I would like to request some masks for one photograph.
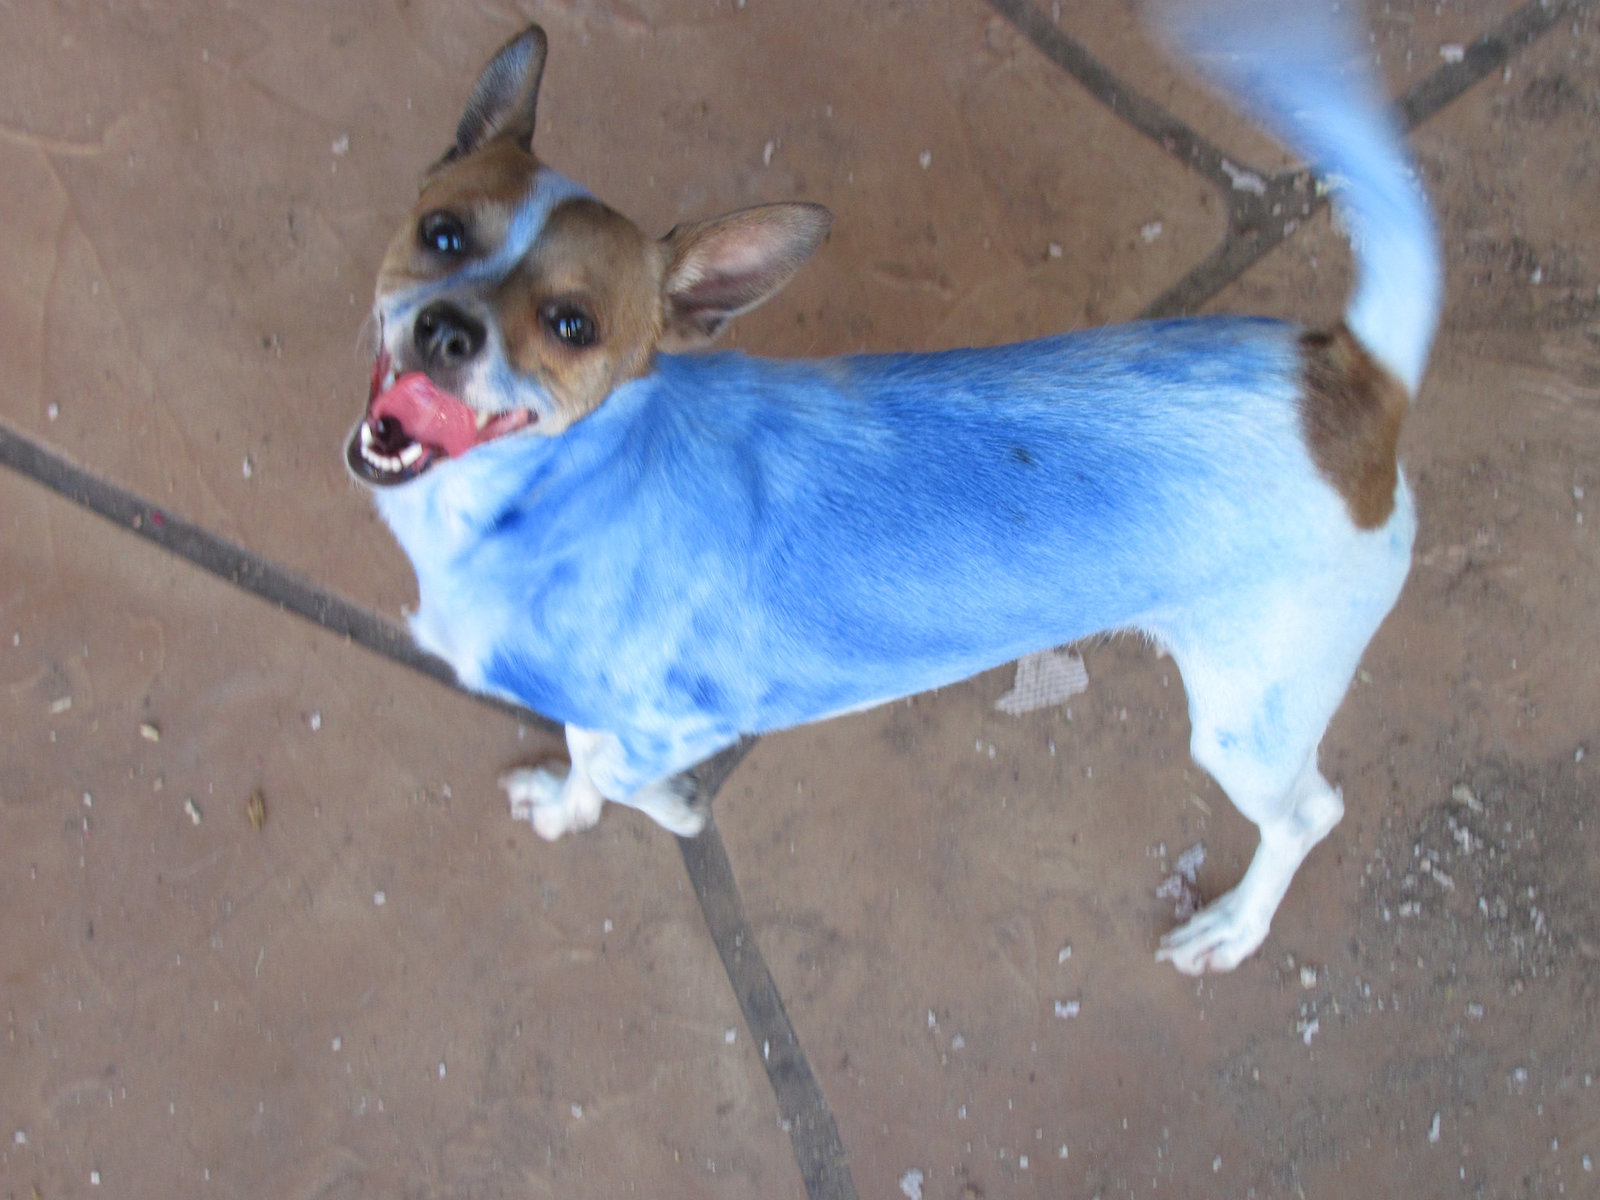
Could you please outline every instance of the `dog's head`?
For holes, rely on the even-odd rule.
[[[417,203],[392,240],[378,274],[374,312],[380,339],[366,412],[347,442],[346,461],[358,478],[375,485],[400,484],[489,440],[512,436],[555,436],[596,408],[617,386],[648,371],[657,349],[687,349],[713,339],[730,318],[759,304],[783,287],[820,243],[831,221],[826,209],[806,204],[769,204],[675,229],[658,240],[541,163],[532,150],[536,99],[546,53],[545,34],[533,26],[505,45],[479,76],[458,126],[454,144],[424,176]]]

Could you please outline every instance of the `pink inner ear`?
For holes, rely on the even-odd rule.
[[[781,262],[788,256],[781,252],[782,241],[763,228],[753,228],[730,231],[713,240],[708,248],[709,267],[721,274],[743,276],[766,271],[774,261]]]
[[[784,286],[816,248],[828,229],[828,213],[817,205],[775,204],[742,210],[673,232],[667,238],[672,261],[665,290],[676,312],[690,330],[702,336],[712,336],[730,318],[757,306]]]
[[[714,307],[735,310],[760,299],[786,271],[788,257],[783,251],[783,243],[765,230],[751,228],[725,231],[691,250],[679,270],[680,284],[675,290],[676,298],[690,307]]]

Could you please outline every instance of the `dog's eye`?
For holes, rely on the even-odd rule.
[[[441,255],[454,257],[465,253],[467,241],[465,229],[460,219],[453,214],[445,211],[437,211],[426,214],[419,223],[418,232],[419,241],[425,248]]]
[[[557,339],[572,348],[583,348],[594,344],[598,339],[598,331],[594,320],[582,309],[570,304],[559,304],[547,308],[542,316],[546,326]]]

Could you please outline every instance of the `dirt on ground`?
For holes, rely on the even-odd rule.
[[[1254,849],[1254,832],[1190,758],[1182,685],[1170,660],[1130,638],[1081,645],[1089,689],[1043,711],[998,711],[1011,671],[760,741],[714,805],[746,913],[865,1198],[1600,1196],[1600,509],[1600,20],[1580,2],[1410,135],[1438,215],[1449,275],[1443,326],[1402,449],[1421,517],[1414,572],[1324,742],[1321,761],[1348,814],[1300,872],[1262,952],[1231,974],[1188,980],[1152,957],[1179,904],[1230,888]],[[0,1197],[804,1197],[784,1119],[671,837],[614,807],[594,831],[546,845],[507,815],[497,773],[560,750],[544,731],[298,619],[7,469],[0,476]],[[414,599],[410,570],[341,464],[342,443],[367,394],[361,335],[376,264],[488,53],[530,17],[552,40],[536,145],[544,158],[653,230],[761,200],[811,198],[835,211],[831,240],[783,296],[743,321],[728,343],[773,356],[985,344],[1134,317],[1227,236],[1224,196],[1099,100],[989,4],[692,0],[208,5],[0,5],[0,425],[303,580],[396,622]],[[1109,71],[1248,167],[1277,171],[1291,160],[1172,66],[1124,5],[1039,5]],[[1324,322],[1343,306],[1348,257],[1324,211],[1204,305]],[[1374,5],[1372,49],[1393,95],[1416,86],[1518,10],[1510,1]]]

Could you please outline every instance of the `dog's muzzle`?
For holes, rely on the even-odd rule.
[[[397,375],[387,350],[380,350],[373,369],[367,413],[354,429],[346,446],[346,460],[353,474],[373,486],[390,486],[414,479],[438,461],[459,456],[481,444],[531,425],[537,417],[530,409],[517,409],[498,414],[480,413],[438,386],[420,370]]]

